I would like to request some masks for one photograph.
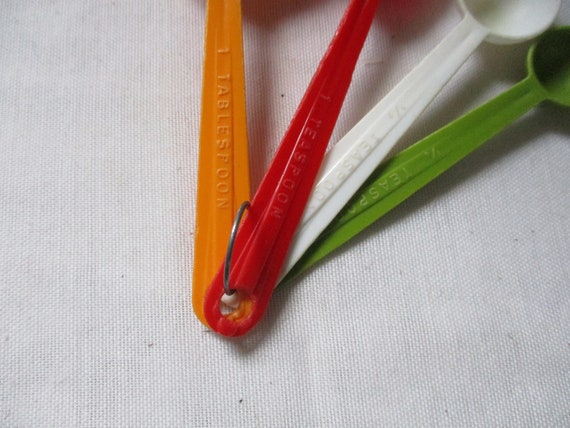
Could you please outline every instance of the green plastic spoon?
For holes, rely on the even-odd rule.
[[[539,103],[548,100],[570,108],[570,25],[548,31],[530,48],[527,58],[528,77],[494,99],[451,123],[411,146],[380,166],[307,251],[284,279],[285,282],[311,266],[367,227],[491,138]]]

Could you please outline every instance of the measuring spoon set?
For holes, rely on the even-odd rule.
[[[560,7],[560,0],[457,0],[464,18],[432,52],[325,154],[327,146],[348,89],[357,60],[380,0],[351,0],[259,187],[250,199],[247,145],[240,0],[207,0],[207,14],[193,278],[193,307],[198,318],[211,329],[225,336],[241,336],[251,330],[263,316],[275,287],[317,262],[456,163],[541,101],[548,100],[570,107],[570,26],[548,31],[530,49],[527,63],[528,77],[502,95],[444,127],[383,163],[384,159],[405,132],[482,42],[510,44],[532,39],[547,30],[552,24]]]

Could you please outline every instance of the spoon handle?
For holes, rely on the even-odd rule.
[[[466,16],[439,45],[362,119],[327,153],[320,170],[315,187],[311,195],[298,230],[291,247],[282,274],[288,271],[348,201],[399,140],[404,133],[472,53],[487,36],[488,30],[476,22],[470,15]]]
[[[411,146],[377,168],[371,176],[323,233],[304,255],[287,276],[286,281],[308,268],[370,225],[379,218],[395,207],[505,128],[537,104],[547,97],[533,76],[529,76],[525,79],[494,99],[447,125]]]
[[[250,197],[248,150],[246,126],[245,87],[242,40],[241,6],[239,0],[209,0],[207,4],[201,123],[199,157],[192,299],[194,311],[199,319],[206,324],[203,306],[204,295],[224,256],[235,213],[241,203]]]

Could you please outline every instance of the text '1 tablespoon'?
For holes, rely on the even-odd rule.
[[[539,35],[551,25],[560,7],[560,0],[457,0],[464,12],[464,18],[438,46],[388,94],[326,154],[313,191],[284,265],[281,275],[285,275],[356,192],[395,145],[404,133],[477,47],[484,41],[507,44],[524,41]]]
[[[198,170],[196,222],[194,242],[194,257],[192,298],[194,313],[207,326],[203,308],[206,290],[218,270],[219,262],[224,257],[235,213],[242,202],[250,197],[248,150],[246,123],[245,90],[242,39],[241,7],[240,0],[208,0],[206,8],[206,27],[199,159]]]
[[[547,100],[570,108],[570,26],[547,31],[530,49],[527,59],[528,76],[509,90],[423,139],[401,152],[378,168],[365,184],[290,272],[287,278],[290,278],[311,266],[367,227],[491,138],[539,103]]]

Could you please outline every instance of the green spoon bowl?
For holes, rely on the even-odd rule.
[[[547,99],[564,106],[570,106],[570,27],[560,27],[560,28],[548,31],[530,48],[527,60],[527,67],[529,75],[534,77],[546,92]]]

